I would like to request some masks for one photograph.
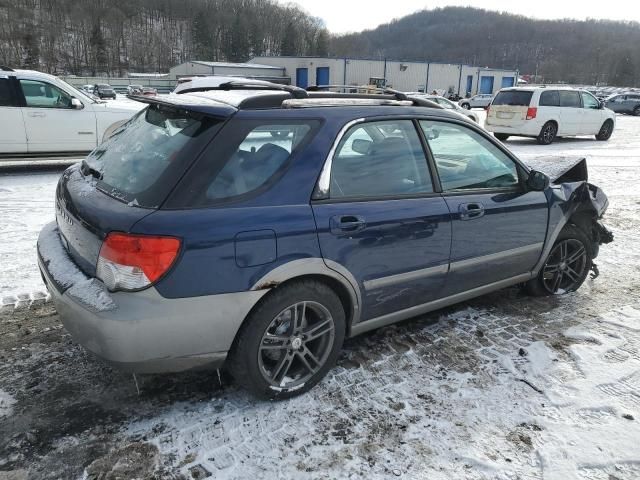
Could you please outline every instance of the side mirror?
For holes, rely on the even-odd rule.
[[[354,139],[352,143],[352,150],[357,153],[365,155],[368,154],[373,143],[371,140],[363,139]]]
[[[604,101],[600,101],[599,104],[599,109],[604,109],[606,106],[606,102]]]
[[[550,178],[545,174],[539,171],[531,170],[527,179],[526,183],[529,190],[534,191],[543,191],[549,186],[550,182]]]
[[[84,108],[84,106],[81,101],[76,98],[72,98],[71,101],[71,108],[75,109],[80,110]]]

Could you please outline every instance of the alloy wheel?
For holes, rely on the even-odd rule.
[[[543,139],[544,143],[548,143],[547,144],[552,142],[555,136],[556,130],[554,125],[550,123],[544,128],[543,133]]]
[[[258,354],[258,362],[261,373],[267,382],[274,387],[291,389],[297,387],[301,387],[315,375],[324,365],[332,350],[335,338],[335,324],[332,316],[328,309],[319,303],[311,301],[303,301],[294,304],[281,311],[270,323],[261,339]]]
[[[561,293],[574,290],[581,284],[585,271],[588,267],[587,262],[587,252],[583,243],[576,239],[567,239],[556,244],[553,248],[543,268],[542,281],[545,289],[552,294]]]

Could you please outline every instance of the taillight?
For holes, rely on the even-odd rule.
[[[173,237],[129,234],[116,232],[108,234],[101,247],[97,265],[96,276],[103,281],[110,291],[123,290],[139,290],[150,286],[157,281],[170,269],[177,257],[180,249],[181,243],[179,239]]]
[[[529,107],[527,111],[526,120],[528,120],[535,119],[537,114],[537,108],[533,107]]]

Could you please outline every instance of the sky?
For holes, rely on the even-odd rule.
[[[640,21],[640,0],[609,0],[602,2],[591,0],[540,0],[530,1],[496,0],[395,0],[388,2],[364,0],[277,0],[282,4],[292,3],[297,4],[309,13],[324,20],[330,32],[335,33],[353,32],[374,28],[379,25],[426,8],[430,9],[447,6],[472,6],[489,10],[497,10],[539,18],[572,18],[583,19],[587,18]]]

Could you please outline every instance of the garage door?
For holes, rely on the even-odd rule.
[[[316,85],[329,85],[330,83],[329,67],[317,67],[316,72]]]
[[[482,76],[480,79],[480,94],[489,94],[493,93],[494,77],[492,76]]]
[[[514,77],[502,77],[502,81],[501,86],[503,88],[511,87],[514,86]]]
[[[296,86],[302,88],[307,88],[308,86],[308,69],[306,68],[297,68],[296,71]]]

